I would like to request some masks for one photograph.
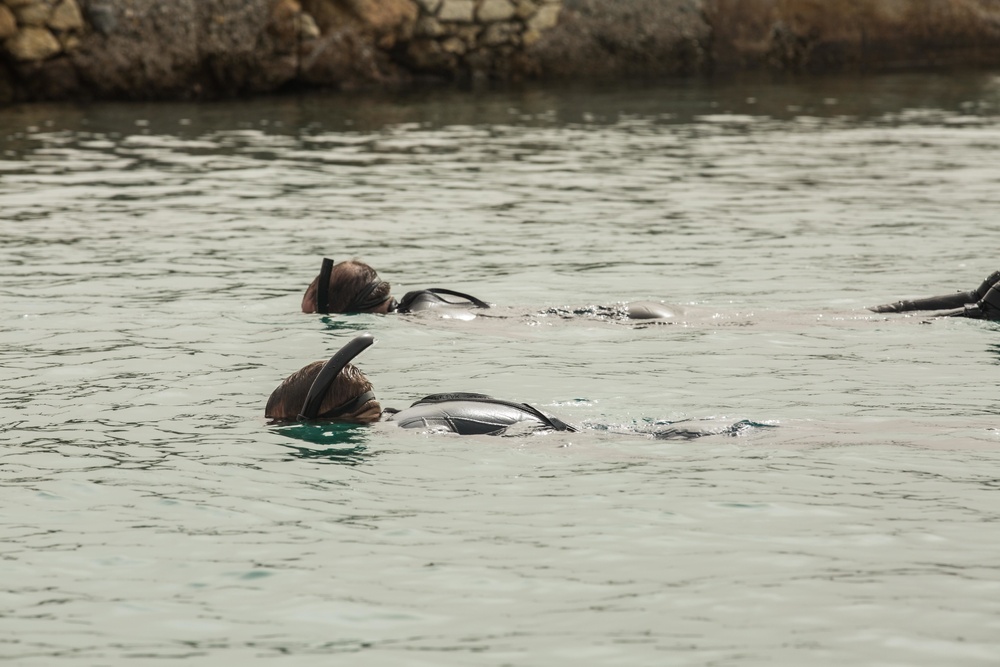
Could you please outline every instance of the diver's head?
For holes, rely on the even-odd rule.
[[[350,260],[334,264],[330,259],[324,259],[321,272],[308,287],[302,299],[301,308],[304,313],[384,313],[392,310],[392,298],[390,294],[390,284],[380,280],[375,270],[365,263],[355,260]]]
[[[373,386],[364,374],[354,365],[348,363],[338,374],[323,396],[315,416],[309,419],[337,421],[364,424],[378,421],[381,413],[381,406],[372,393]],[[295,421],[301,417],[311,388],[326,362],[316,361],[290,375],[272,392],[265,409],[265,417],[278,422]]]
[[[376,339],[369,333],[361,333],[343,345],[327,362],[314,362],[285,379],[271,395],[265,409],[265,417],[278,421],[291,421],[335,420],[357,423],[368,423],[378,420],[381,410],[368,379],[350,362],[374,343]]]

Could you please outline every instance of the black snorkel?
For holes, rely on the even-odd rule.
[[[329,281],[334,263],[333,259],[323,258],[317,285],[317,313],[326,314],[329,312]]]
[[[324,396],[342,370],[356,357],[375,342],[374,336],[368,332],[355,337],[334,354],[317,375],[310,388],[300,413],[297,417],[298,421],[309,421],[317,418]],[[323,419],[332,419],[344,414],[349,413],[375,397],[374,392],[368,391],[340,406],[323,414]]]

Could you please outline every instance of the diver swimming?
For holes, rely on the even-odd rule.
[[[471,295],[444,288],[432,288],[408,292],[398,301],[390,294],[391,284],[380,279],[374,268],[356,259],[336,263],[324,257],[320,273],[307,288],[300,307],[304,313],[412,313],[421,311],[490,309],[492,305]],[[973,290],[868,307],[869,311],[880,313],[900,313],[918,311],[939,311],[933,317],[961,317],[990,320],[1000,320],[1000,271],[995,271]],[[642,300],[613,306],[593,306],[571,309],[550,308],[542,313],[566,317],[587,316],[609,319],[669,322],[685,314],[684,308],[655,301]]]
[[[286,378],[270,395],[265,408],[265,416],[272,424],[283,425],[307,422],[335,422],[359,424],[370,424],[380,421],[392,422],[402,428],[466,435],[504,435],[514,426],[520,434],[557,431],[564,432],[577,432],[581,429],[529,404],[499,399],[480,393],[441,393],[425,396],[403,409],[383,408],[375,396],[371,381],[351,362],[376,341],[370,333],[355,336],[328,360],[311,363]],[[716,434],[739,435],[755,424],[743,421],[723,429],[707,430],[683,425],[667,424],[667,428],[640,434],[660,439],[689,439]]]
[[[491,305],[471,295],[444,288],[432,288],[408,292],[398,301],[390,294],[391,284],[381,280],[375,270],[365,263],[355,260],[344,261],[336,264],[330,259],[324,258],[318,275],[308,287],[302,299],[301,308],[303,313],[406,313],[438,309],[488,309]]]
[[[399,301],[392,297],[390,283],[381,280],[374,268],[358,260],[348,260],[337,263],[325,257],[318,275],[307,288],[301,303],[302,313],[379,313],[411,313],[423,311],[465,311],[491,308],[491,304],[469,294],[443,288],[431,288],[407,292]],[[552,310],[554,314],[593,315],[617,319],[651,320],[656,319],[665,320],[677,317],[683,311],[678,307],[652,301],[638,301],[616,307],[597,306],[573,311]]]
[[[436,394],[424,397],[403,410],[383,409],[375,397],[370,381],[351,361],[375,342],[374,336],[366,333],[354,337],[326,362],[314,362],[286,378],[270,396],[265,409],[265,417],[276,422],[336,421],[360,424],[367,424],[382,420],[396,422],[401,428],[419,428],[463,434],[497,434],[520,422],[539,430],[576,431],[574,427],[529,405],[496,399],[482,394],[466,393]]]

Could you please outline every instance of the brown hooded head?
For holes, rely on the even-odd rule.
[[[365,263],[355,260],[349,260],[332,265],[327,286],[327,302],[325,310],[317,303],[319,292],[318,285],[322,274],[318,275],[308,287],[302,299],[301,308],[304,313],[328,312],[333,313],[355,313],[360,312],[383,313],[389,311],[391,285],[380,280],[376,271]]]
[[[363,424],[377,422],[381,414],[381,407],[378,401],[372,398],[352,408],[349,412],[329,417],[323,417],[337,412],[340,407],[373,390],[373,386],[364,374],[354,365],[348,363],[337,376],[323,397],[316,419],[321,420],[328,418],[336,421]],[[324,365],[325,361],[316,361],[304,367],[286,378],[272,393],[267,402],[265,410],[265,417],[274,421],[295,421],[302,410],[312,384]]]

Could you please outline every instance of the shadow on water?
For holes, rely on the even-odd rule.
[[[339,423],[309,424],[274,425],[272,431],[286,438],[299,441],[307,444],[302,445],[285,443],[278,443],[283,447],[287,448],[291,456],[295,458],[353,466],[367,462],[375,455],[366,447],[368,427],[363,425]]]

